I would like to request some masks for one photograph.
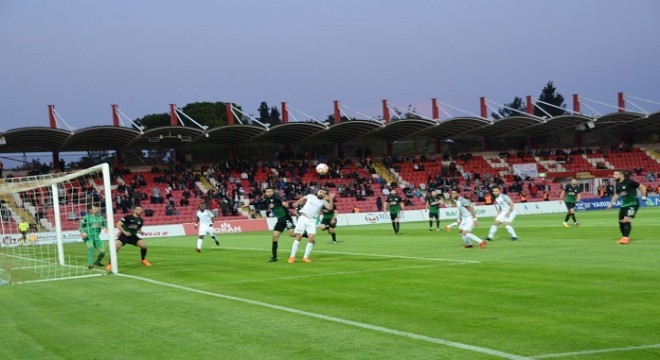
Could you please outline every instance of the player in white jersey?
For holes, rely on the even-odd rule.
[[[491,241],[500,225],[504,224],[505,228],[511,236],[512,241],[518,240],[515,230],[511,225],[517,214],[515,210],[513,201],[506,195],[501,193],[501,190],[499,186],[494,186],[492,189],[492,193],[495,199],[495,205],[497,212],[493,225],[491,225],[488,235],[482,239]]]
[[[197,239],[197,243],[195,251],[199,253],[201,251],[204,238],[206,235],[210,235],[213,240],[215,240],[215,244],[219,247],[220,243],[216,237],[213,224],[214,215],[211,211],[206,209],[204,204],[200,204],[199,209],[196,213],[197,221],[196,219],[195,227],[198,228],[198,232],[199,238]]]
[[[450,193],[452,198],[456,204],[458,215],[459,229],[462,239],[465,243],[465,248],[473,248],[472,240],[478,243],[481,249],[485,248],[487,243],[478,238],[477,236],[471,233],[472,229],[476,226],[478,226],[478,222],[476,213],[473,204],[461,196],[459,190],[453,188]]]
[[[304,206],[299,210],[295,231],[296,238],[293,243],[290,257],[288,263],[295,263],[295,256],[304,233],[306,232],[308,236],[308,242],[304,253],[303,262],[307,263],[311,263],[309,257],[312,251],[314,245],[316,232],[316,223],[317,219],[321,213],[323,207],[329,210],[334,210],[334,200],[335,194],[329,194],[326,188],[320,188],[316,195],[310,194],[300,199],[292,205],[295,207],[302,205]]]

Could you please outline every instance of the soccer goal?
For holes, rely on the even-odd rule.
[[[89,266],[87,258],[87,248],[83,243],[79,226],[82,219],[94,205],[100,209],[100,213],[107,222],[107,231],[100,231],[100,237],[106,250],[105,263],[112,259],[113,272],[117,272],[114,221],[112,207],[111,181],[108,164],[104,163],[90,168],[69,173],[62,173],[0,179],[0,223],[2,234],[0,241],[0,285],[59,280],[73,278],[102,275],[106,273],[105,267]]]

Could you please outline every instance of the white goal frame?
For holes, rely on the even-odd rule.
[[[66,266],[66,258],[64,252],[64,246],[61,213],[61,208],[59,193],[58,184],[73,180],[90,174],[101,173],[103,184],[103,193],[106,211],[103,214],[107,222],[107,233],[109,252],[109,261],[112,273],[118,273],[116,239],[116,231],[113,210],[112,186],[110,174],[110,168],[107,162],[85,169],[69,173],[61,174],[52,174],[52,177],[45,177],[35,176],[6,179],[4,183],[0,183],[0,195],[11,195],[32,190],[50,188],[53,206],[55,241],[57,252],[57,263],[61,266]],[[53,280],[55,279],[48,279],[42,281]],[[78,276],[68,276],[71,277],[80,277]],[[3,227],[3,234],[5,230]]]

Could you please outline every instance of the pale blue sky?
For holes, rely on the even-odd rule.
[[[506,1],[474,0],[337,0],[329,1],[295,0],[187,1],[125,0],[101,1],[77,0],[0,0],[0,104],[2,111],[0,130],[24,126],[48,126],[47,104],[55,104],[59,114],[74,128],[111,124],[110,104],[119,104],[121,110],[132,118],[168,111],[168,103],[185,104],[198,101],[233,101],[254,115],[261,100],[272,106],[284,101],[320,120],[332,112],[332,101],[338,99],[353,109],[372,115],[380,114],[380,100],[386,98],[402,108],[410,104],[429,117],[431,97],[477,114],[479,95],[501,104],[512,100],[513,96],[537,95],[549,79],[569,101],[573,93],[615,105],[617,92],[660,102],[660,0]],[[650,111],[660,111],[660,105],[636,102]],[[596,106],[602,113],[614,110]],[[465,115],[450,109],[452,116]]]

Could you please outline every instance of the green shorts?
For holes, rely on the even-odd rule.
[[[83,240],[85,245],[89,248],[93,247],[96,249],[100,250],[104,248],[102,240],[99,238],[93,239],[89,237],[85,240]]]

